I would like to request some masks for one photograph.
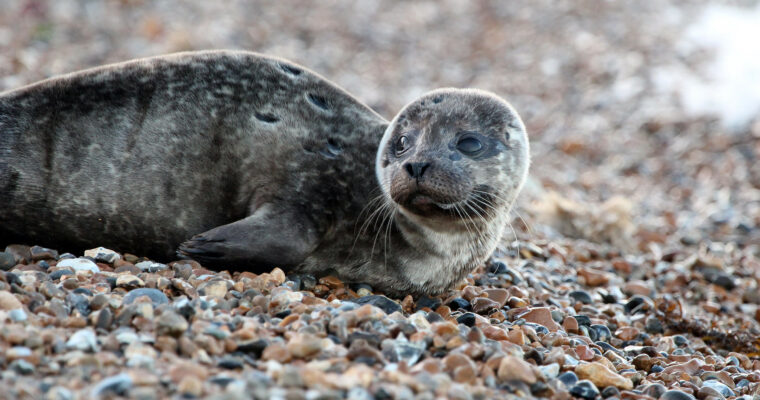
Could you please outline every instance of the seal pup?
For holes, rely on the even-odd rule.
[[[54,78],[0,94],[0,240],[27,241],[76,251],[98,244],[167,261],[179,254],[211,266],[258,271],[278,266],[292,273],[335,274],[347,281],[365,282],[390,295],[441,293],[490,256],[502,234],[510,207],[525,180],[529,162],[528,142],[523,123],[511,106],[493,94],[469,89],[434,90],[407,105],[390,123],[334,84],[299,65],[249,52],[216,51],[173,54],[101,67]]]

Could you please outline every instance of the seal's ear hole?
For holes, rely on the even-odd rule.
[[[257,112],[254,114],[257,119],[263,122],[270,123],[275,123],[279,121],[279,118],[271,114],[259,113]]]
[[[324,97],[314,94],[311,93],[307,95],[308,100],[314,105],[319,108],[323,110],[328,110],[328,107],[326,99]]]
[[[295,76],[300,75],[302,71],[299,69],[289,65],[285,64],[279,64],[280,68],[287,73],[288,73]]]

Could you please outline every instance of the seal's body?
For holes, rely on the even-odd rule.
[[[168,260],[178,254],[213,265],[239,269],[269,269],[277,265],[293,272],[334,273],[349,281],[362,281],[390,294],[441,292],[489,256],[502,232],[506,214],[527,172],[527,143],[521,121],[509,107],[494,110],[503,128],[519,131],[518,169],[500,168],[461,154],[447,141],[431,141],[425,151],[442,150],[435,158],[459,154],[458,169],[484,166],[477,180],[492,180],[486,169],[511,178],[493,194],[491,209],[455,215],[447,205],[470,192],[450,182],[459,191],[442,200],[425,191],[425,178],[403,160],[381,158],[402,125],[416,124],[417,136],[422,137],[426,124],[451,114],[428,110],[405,118],[403,123],[389,122],[333,84],[302,67],[253,53],[220,51],[170,55],[107,66],[51,79],[0,95],[0,237],[3,242],[24,240],[71,251],[100,245]],[[430,95],[429,105],[447,107],[446,97],[466,109],[486,98],[501,105],[501,101],[478,92],[452,91]],[[508,136],[499,145],[489,142],[491,162],[504,155],[511,142]],[[454,121],[442,121],[452,132],[432,132],[428,135],[457,135]],[[408,178],[393,182],[382,171],[395,170]]]

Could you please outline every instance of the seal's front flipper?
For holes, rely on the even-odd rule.
[[[256,269],[270,269],[274,267],[291,267],[299,265],[318,245],[318,236],[312,223],[303,215],[287,210],[276,210],[270,203],[257,210],[253,215],[226,225],[220,226],[195,236],[181,244],[177,252],[180,257],[193,259],[207,265],[223,265],[228,268],[237,269],[251,268]]]

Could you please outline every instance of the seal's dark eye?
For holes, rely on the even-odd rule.
[[[464,137],[458,141],[457,145],[457,149],[461,152],[467,154],[472,154],[476,153],[482,149],[482,145],[481,141],[473,137]]]
[[[395,144],[395,152],[397,156],[402,154],[407,151],[410,146],[409,140],[407,136],[403,135],[397,139],[397,140]]]

